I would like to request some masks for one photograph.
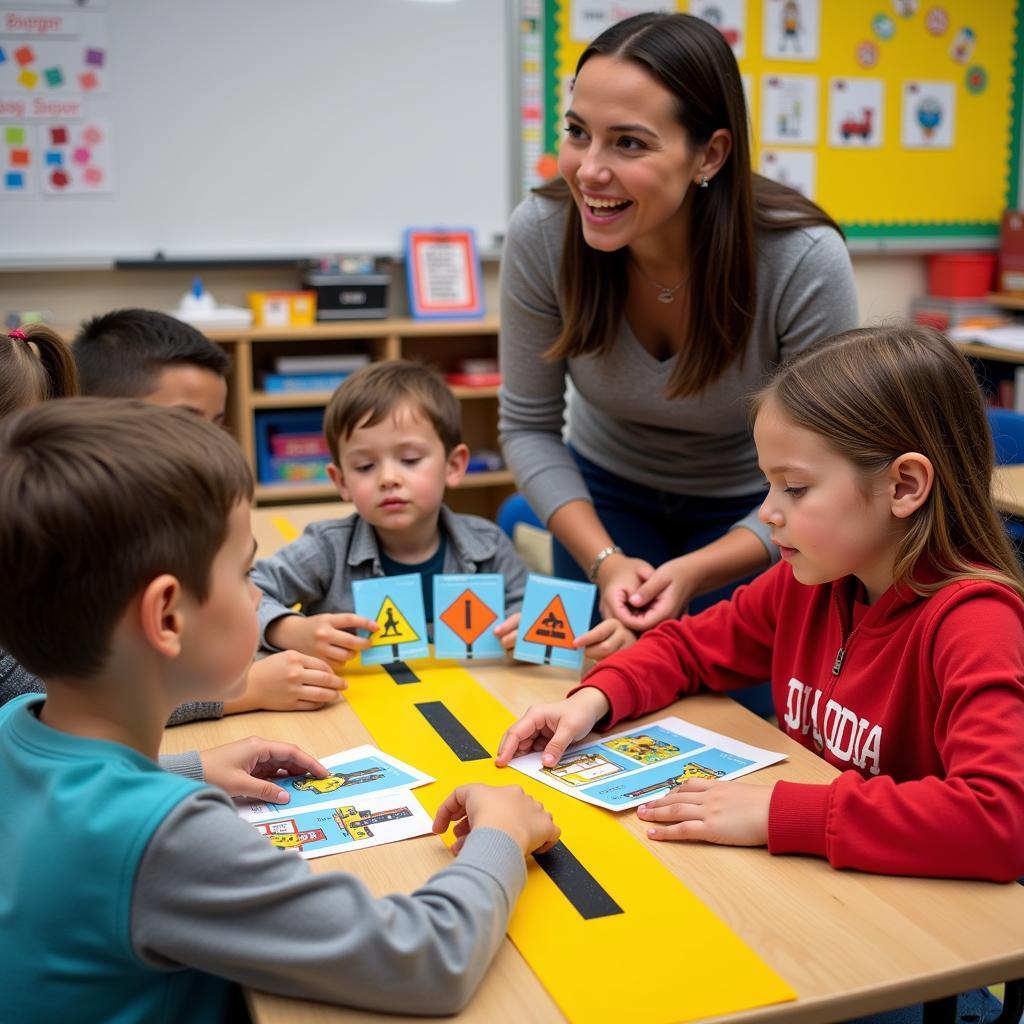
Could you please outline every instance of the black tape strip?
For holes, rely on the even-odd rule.
[[[534,859],[584,919],[589,920],[625,913],[622,909],[562,842],[558,842],[549,852],[534,855]]]
[[[461,761],[466,762],[489,759],[491,755],[476,739],[454,715],[446,705],[440,701],[417,703],[415,706]]]
[[[419,678],[409,667],[404,661],[395,661],[390,663],[386,663],[382,666],[392,678],[395,683],[401,685],[420,682]]]

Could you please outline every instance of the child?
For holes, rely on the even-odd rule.
[[[227,394],[226,376],[231,363],[225,352],[192,326],[167,314],[143,309],[116,310],[84,323],[71,347],[78,367],[83,394],[105,397],[138,397],[154,404],[185,408],[216,424],[224,422]]]
[[[333,460],[327,472],[342,498],[353,502],[357,512],[347,518],[311,524],[300,539],[255,566],[252,578],[264,595],[259,609],[262,645],[273,649],[288,646],[338,664],[370,644],[351,630],[376,630],[377,624],[353,613],[352,582],[369,578],[410,573],[421,574],[428,623],[432,618],[432,576],[438,573],[496,573],[504,575],[507,618],[494,629],[507,650],[513,646],[527,572],[508,538],[495,524],[475,516],[454,514],[443,503],[445,487],[456,487],[465,473],[470,451],[462,441],[460,404],[439,375],[426,366],[408,361],[375,362],[351,375],[335,392],[324,414],[325,434]],[[601,632],[593,643],[606,643],[610,637]],[[292,612],[295,604],[301,604],[304,614]]]
[[[78,393],[78,377],[74,361],[63,339],[52,329],[41,324],[27,324],[0,337],[0,420],[22,408],[53,398],[69,397]],[[40,681],[24,669],[6,650],[0,649],[0,704],[20,694],[38,692],[41,687]]]
[[[941,334],[929,328],[856,329],[815,345],[784,364],[755,399],[754,439],[770,489],[759,513],[781,551],[782,562],[703,614],[661,624],[630,649],[601,663],[565,701],[532,707],[501,741],[498,764],[530,749],[543,749],[545,764],[555,763],[568,744],[592,730],[656,710],[701,687],[727,692],[770,677],[780,728],[844,772],[829,785],[691,781],[637,811],[650,825],[649,838],[767,846],[770,852],[825,856],[833,866],[892,874],[1012,880],[1024,872],[1024,578],[991,500],[992,446],[981,395],[968,362]]]
[[[86,322],[73,343],[73,354],[78,367],[83,394],[107,397],[140,398],[153,404],[184,408],[216,424],[223,424],[227,392],[226,375],[231,362],[225,352],[193,327],[167,314],[143,309],[128,309],[108,313]],[[253,663],[244,692],[232,701],[191,704],[175,709],[169,725],[254,710],[316,710],[336,701],[346,684],[321,660],[293,650],[286,650]]]
[[[38,1022],[66,1020],[70,1010],[82,1020],[222,1020],[235,982],[284,994],[402,1013],[452,1013],[464,1006],[501,941],[511,908],[525,879],[524,855],[554,843],[559,831],[539,804],[514,787],[461,786],[444,802],[433,824],[438,833],[457,820],[459,859],[414,893],[374,899],[360,880],[342,871],[313,874],[305,862],[276,850],[239,816],[225,794],[160,770],[154,761],[168,711],[183,700],[222,699],[241,688],[257,642],[256,591],[247,578],[254,547],[249,518],[252,478],[238,448],[223,432],[184,412],[120,400],[69,399],[25,410],[0,427],[0,640],[47,684],[47,696],[22,696],[0,710],[0,775],[19,793],[18,827],[5,830],[5,886],[0,908],[0,933],[19,938],[5,947],[5,1016]],[[274,769],[325,771],[307,755],[276,759]]]

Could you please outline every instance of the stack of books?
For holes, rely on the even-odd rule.
[[[324,356],[289,356],[276,358],[274,362],[274,373],[264,373],[262,380],[263,390],[269,393],[297,393],[323,391],[332,391],[352,373],[370,362],[370,357],[366,352]]]

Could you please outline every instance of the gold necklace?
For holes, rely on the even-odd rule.
[[[675,286],[671,287],[660,284],[648,275],[643,269],[635,258],[632,259],[633,264],[641,275],[645,279],[659,289],[657,299],[660,303],[669,304],[674,301],[675,294],[683,285],[687,279],[685,275]]]

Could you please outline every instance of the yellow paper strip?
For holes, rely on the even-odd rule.
[[[416,791],[431,814],[453,787],[472,781],[503,785],[516,782],[547,806],[562,829],[562,841],[625,913],[586,921],[538,866],[531,861],[527,884],[509,925],[509,936],[570,1022],[642,1020],[646,1024],[667,1024],[744,1010],[796,998],[793,990],[608,813],[585,804],[519,774],[496,768],[491,760],[461,762],[415,706],[419,703],[441,701],[486,750],[493,752],[513,717],[464,670],[449,662],[416,662],[410,666],[422,681],[398,686],[381,668],[367,667],[347,671],[349,702],[381,748],[433,775],[438,783]]]

